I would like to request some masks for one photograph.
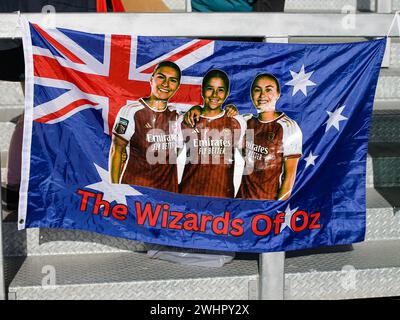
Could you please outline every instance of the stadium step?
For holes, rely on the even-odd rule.
[[[377,102],[375,106],[372,118],[372,122],[369,139],[370,143],[373,142],[398,142],[400,137],[400,101],[387,101],[385,102]]]
[[[19,82],[14,82],[0,81],[0,96],[2,97],[2,101],[0,102],[1,110],[5,107],[16,106],[23,106],[24,104],[24,97],[21,85]],[[0,121],[4,121],[1,117]]]
[[[389,68],[387,69],[381,69],[380,75],[378,81],[375,98],[382,100],[400,100],[400,69],[394,68]]]
[[[365,241],[390,240],[400,239],[400,188],[398,185],[397,187],[367,188],[366,193],[367,204],[366,227]]]
[[[72,254],[80,255],[87,254],[118,253],[129,252],[144,251],[145,247],[142,243],[120,238],[106,236],[90,232],[76,230],[36,228],[32,228],[19,231],[17,229],[16,213],[14,213],[14,221],[7,221],[3,223],[3,230],[5,238],[4,245],[4,252],[5,256],[27,256],[67,255]]]
[[[242,300],[258,298],[258,255],[241,255],[222,268],[190,267],[152,259],[141,253],[111,253],[107,254],[27,257],[23,260],[18,258],[6,259],[6,274],[9,285],[9,299],[21,300],[28,299],[54,299],[99,300],[158,299],[181,300],[189,299],[220,300]],[[400,296],[400,257],[398,251],[400,240],[369,242],[337,247],[287,252],[285,262],[285,282],[284,299],[344,299]]]
[[[23,105],[1,105],[0,108],[0,122],[8,122],[23,113]]]
[[[14,130],[15,124],[14,124],[10,122],[4,122],[0,123],[0,142],[1,162],[1,168],[6,168],[7,166],[8,156],[8,152],[11,138]]]
[[[285,299],[349,299],[400,296],[400,257],[399,252],[400,240],[389,240],[358,243],[351,246],[338,247],[329,249],[305,250],[286,254],[285,267]]]
[[[383,187],[400,186],[400,142],[382,143],[377,143],[371,142],[368,147],[369,157],[367,161],[367,182],[370,187],[372,182],[374,187]]]
[[[211,268],[184,266],[149,258],[146,254],[134,253],[116,253],[112,254],[51,256],[27,257],[17,274],[13,279],[9,288],[9,299],[88,299],[92,300],[137,299],[141,300],[152,299],[174,299],[178,300],[193,299],[249,299],[249,282],[257,279],[257,260],[236,259],[222,268]],[[49,286],[43,287],[44,272],[54,271],[54,283],[48,282]],[[15,260],[11,259],[11,263],[15,264]],[[257,298],[254,292],[252,298]]]
[[[36,228],[28,229],[21,231],[17,230],[16,213],[11,213],[9,218],[4,223],[3,228],[5,237],[4,250],[5,256],[12,257],[22,256],[81,255],[115,253],[126,253],[131,252],[144,251],[145,247],[142,243],[125,239],[105,236],[90,232],[74,230]],[[400,212],[396,212],[396,208],[400,208],[400,187],[391,188],[367,189],[367,216],[366,241],[387,240],[400,239]]]

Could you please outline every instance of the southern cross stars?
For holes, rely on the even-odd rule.
[[[298,91],[301,91],[306,97],[307,95],[307,86],[315,86],[316,84],[310,80],[309,80],[314,71],[309,72],[305,74],[305,68],[303,64],[299,73],[293,72],[295,71],[290,70],[291,75],[293,79],[286,83],[286,85],[294,86],[292,94],[293,97]]]
[[[306,168],[311,165],[315,166],[315,161],[317,157],[318,159],[318,155],[313,155],[312,152],[311,150],[308,156],[309,157],[304,158],[305,162],[306,160],[306,165],[305,169]]]
[[[345,107],[344,105],[333,112],[327,111],[329,118],[325,124],[327,125],[326,128],[325,132],[327,132],[331,127],[335,127],[339,132],[339,122],[342,121],[349,119],[341,114],[342,113]]]
[[[103,200],[110,202],[116,201],[119,204],[123,204],[127,205],[126,196],[143,195],[132,187],[128,185],[122,184],[113,184],[109,182],[109,174],[107,171],[95,164],[94,164],[99,175],[102,181],[86,186],[85,188],[93,189],[103,193]]]

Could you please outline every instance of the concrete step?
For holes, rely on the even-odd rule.
[[[0,143],[1,163],[1,168],[6,168],[7,166],[8,156],[8,152],[11,138],[14,130],[15,124],[14,124],[10,122],[0,122]]]
[[[394,68],[390,68],[388,69],[381,69],[380,75],[378,81],[375,98],[381,100],[387,101],[394,100],[400,100],[400,69]]]
[[[132,253],[115,253],[111,254],[28,257],[24,260],[18,259],[6,259],[6,283],[10,283],[8,290],[9,299],[23,300],[30,299],[48,300],[53,299],[95,300],[136,299],[158,299],[181,300],[187,299],[228,300],[257,299],[259,274],[258,267],[258,255],[238,256],[230,263],[221,268],[189,267],[149,258],[146,254]],[[284,299],[345,299],[400,296],[400,240],[368,242],[346,246],[287,252],[285,262],[285,282]]]
[[[138,242],[120,238],[115,238],[101,235],[94,233],[74,230],[52,229],[42,229],[34,228],[21,231],[17,230],[16,213],[9,213],[9,216],[3,226],[4,232],[4,255],[10,257],[25,256],[71,255],[75,254],[78,255],[108,253],[125,253],[130,252],[145,251],[144,245]],[[367,218],[366,241],[400,239],[400,214],[393,208],[400,208],[400,187],[394,188],[367,189]]]
[[[24,109],[23,110],[23,105],[1,105],[0,108],[0,123],[7,122],[8,122],[23,113]]]
[[[391,187],[400,186],[400,143],[372,143],[369,144],[369,155],[367,161],[367,186],[370,187],[372,182],[374,187]]]
[[[14,82],[0,81],[0,95],[2,98],[0,104],[0,109],[4,106],[20,106],[24,105],[24,97],[21,85],[19,82]],[[0,119],[0,121],[4,121],[2,120]]]

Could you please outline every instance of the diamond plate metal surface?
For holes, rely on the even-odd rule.
[[[392,201],[389,196],[385,191],[385,190],[367,189],[367,207],[368,207],[366,219],[366,230],[365,241],[390,240],[400,239],[400,210],[393,208],[398,206],[398,203],[389,203]],[[396,191],[389,188],[388,191],[393,193],[392,197],[395,197]],[[398,201],[400,204],[400,196]]]
[[[25,257],[16,257],[12,258],[5,258],[4,263],[5,283],[6,287],[8,287],[12,281],[22,265],[25,259]]]
[[[396,296],[400,295],[400,241],[380,241],[357,244],[353,244],[353,250],[336,253],[315,254],[311,255],[286,258],[285,299],[342,299]]]
[[[370,142],[398,142],[400,137],[400,100],[397,104],[398,110],[383,110],[375,111],[372,118],[372,122],[369,139],[370,139]]]
[[[10,296],[19,299],[204,299],[248,299],[250,294],[254,295],[258,282],[257,260],[235,260],[221,268],[206,268],[182,266],[163,261],[153,260],[143,254],[131,253],[81,256],[65,256],[27,257],[9,288]],[[322,250],[307,251],[288,254],[285,269],[285,299],[342,299],[393,296],[400,296],[400,241],[381,241],[356,244],[348,250],[327,253]],[[41,285],[50,265],[55,272],[55,283]]]
[[[370,185],[372,179],[374,187],[391,187],[400,186],[400,143],[370,143],[368,147],[369,155],[371,158],[367,160],[367,165],[369,170],[367,173],[368,177],[367,180]],[[374,176],[371,179],[371,173]]]
[[[145,254],[132,253],[123,253],[119,254],[110,254],[79,256],[60,256],[28,257],[9,287],[9,292],[18,299],[151,299],[248,299],[249,293],[249,281],[257,280],[257,260],[235,260],[221,268],[207,268],[183,266],[163,261],[150,259]],[[47,270],[50,265],[55,272],[55,283],[48,285],[42,286],[45,275],[42,270]]]
[[[35,256],[79,254],[93,254],[117,252],[124,252],[145,251],[145,247],[143,243],[120,238],[115,238],[94,233],[75,230],[51,229],[41,229],[35,228],[18,231],[16,222],[7,222],[3,224],[5,237],[4,250],[5,255],[10,257],[17,256]]]

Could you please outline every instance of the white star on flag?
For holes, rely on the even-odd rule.
[[[342,113],[345,107],[346,106],[342,106],[333,112],[333,113],[329,111],[325,111],[328,113],[329,117],[329,119],[323,124],[327,124],[327,126],[325,132],[327,132],[332,126],[336,128],[339,132],[339,122],[342,121],[349,119],[341,114]]]
[[[119,204],[123,204],[127,205],[126,198],[128,196],[132,196],[143,195],[141,193],[129,185],[123,184],[116,184],[110,183],[109,172],[98,166],[98,165],[94,164],[99,175],[102,181],[84,187],[92,189],[99,191],[103,193],[103,200],[110,202],[115,201]]]
[[[285,220],[281,225],[280,232],[281,232],[287,227],[288,227],[293,231],[291,227],[291,221],[293,214],[297,212],[298,208],[298,207],[292,210],[291,211],[290,206],[289,204],[285,211]]]
[[[305,162],[306,160],[306,165],[305,169],[306,168],[311,165],[315,166],[315,161],[317,157],[318,159],[318,155],[313,155],[312,152],[311,150],[308,156],[309,157],[304,158]]]
[[[305,69],[304,64],[303,64],[299,73],[293,72],[295,71],[290,70],[291,75],[293,79],[286,83],[286,85],[290,85],[294,87],[293,89],[292,96],[294,96],[298,91],[302,91],[305,96],[307,96],[307,86],[315,86],[316,84],[310,80],[309,79],[313,73],[314,71],[309,72],[305,74]]]

